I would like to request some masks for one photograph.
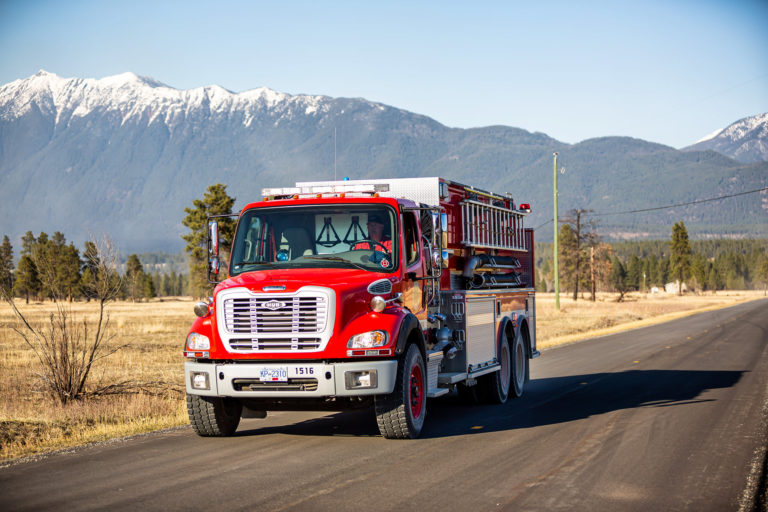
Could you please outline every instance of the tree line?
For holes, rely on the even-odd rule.
[[[14,262],[14,248],[6,234],[0,247],[0,286],[7,294],[27,301],[60,298],[70,300],[91,300],[95,273],[99,263],[96,242],[86,241],[81,252],[72,242],[67,244],[65,235],[57,231],[51,236],[42,231],[37,237],[29,230],[21,239],[20,257],[16,266]],[[169,274],[149,273],[144,270],[137,254],[130,254],[125,262],[123,274],[114,278],[119,280],[117,297],[124,300],[144,300],[159,296],[184,295],[188,293],[188,278],[185,274],[173,272]]]
[[[571,294],[575,300],[586,295],[594,301],[597,291],[619,292],[619,300],[628,291],[650,291],[653,287],[663,289],[669,282],[676,282],[680,293],[685,288],[695,292],[731,289],[768,289],[768,240],[712,240],[690,241],[682,220],[673,226],[670,240],[605,243],[597,233],[597,223],[590,210],[572,210],[562,219],[559,231],[559,275],[561,289]],[[146,272],[137,254],[130,255],[126,262],[119,293],[121,299],[141,300],[159,296],[207,296],[213,287],[206,278],[207,244],[207,218],[218,215],[223,275],[226,274],[228,251],[234,234],[235,220],[231,216],[235,199],[227,194],[226,185],[216,184],[208,187],[202,199],[194,200],[192,207],[185,208],[186,215],[181,223],[190,230],[184,236],[190,274]],[[92,260],[96,250],[94,242],[86,242],[82,253],[58,231],[51,238],[44,232],[37,237],[28,231],[23,238],[18,268],[14,268],[13,247],[6,235],[0,248],[0,286],[17,297],[39,300],[52,297],[51,282],[70,299],[90,299],[87,292],[93,276]],[[537,289],[548,292],[554,289],[552,244],[537,243]],[[49,279],[40,279],[40,272],[48,272]]]
[[[596,223],[587,210],[572,210],[562,221],[559,231],[559,276],[561,289],[572,295],[575,300],[586,294],[593,300],[597,291],[618,292],[620,300],[628,291],[649,291],[655,288],[664,289],[668,283],[676,283],[678,294],[684,289],[694,292],[723,290],[766,289],[768,285],[768,240],[714,240],[690,241],[685,224],[681,221],[673,225],[669,241],[659,240],[635,242],[604,243],[596,231]],[[539,243],[537,249],[537,289],[551,292],[554,288],[552,244]]]

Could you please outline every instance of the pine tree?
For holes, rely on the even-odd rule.
[[[78,249],[71,243],[63,248],[58,256],[57,277],[57,284],[62,294],[66,296],[71,303],[78,290],[78,286],[80,282],[81,278],[80,270],[83,265]]]
[[[659,261],[659,281],[662,287],[665,287],[667,282],[669,282],[670,276],[670,261],[668,258],[664,258]]]
[[[694,286],[703,291],[706,287],[707,268],[708,264],[703,254],[698,253],[693,256],[690,273],[694,281]]]
[[[130,254],[126,263],[126,269],[125,282],[127,295],[134,303],[137,299],[144,298],[145,276],[141,262],[136,254]]]
[[[672,274],[678,281],[678,294],[682,295],[682,285],[686,277],[689,275],[691,266],[691,249],[687,231],[682,220],[673,226],[671,242],[670,263],[670,270]]]
[[[186,217],[182,221],[183,225],[190,229],[191,233],[181,236],[187,243],[185,250],[189,256],[190,282],[190,293],[197,297],[205,296],[210,288],[206,278],[207,252],[207,217],[214,215],[231,215],[235,199],[227,195],[225,185],[219,183],[208,187],[202,200],[198,199],[193,201],[193,208],[185,208]],[[221,249],[222,268],[226,268],[227,251],[231,244],[234,233],[235,221],[231,218],[223,217],[218,219],[219,227],[219,241]]]
[[[642,273],[643,273],[641,260],[634,253],[630,258],[626,268],[626,285],[629,290],[640,290],[642,283]]]
[[[610,282],[614,290],[620,294],[616,302],[621,302],[627,290],[626,279],[627,275],[624,267],[618,257],[613,256],[611,263]]]
[[[82,295],[89,301],[95,297],[93,291],[98,270],[100,263],[98,251],[96,244],[91,241],[86,241],[83,253],[83,268],[80,280],[80,287]]]
[[[27,304],[29,303],[30,296],[37,297],[41,289],[41,285],[37,270],[31,256],[27,255],[23,255],[20,259],[16,273],[13,290],[15,295],[24,296]]]
[[[147,273],[144,273],[144,279],[142,289],[142,296],[147,299],[150,299],[156,297],[156,290],[153,278],[153,276]]]
[[[154,293],[152,297],[159,295],[164,295],[163,288],[163,276],[156,271],[151,275],[152,285]]]
[[[20,256],[31,256],[33,248],[36,242],[36,239],[31,231],[27,231],[22,238],[22,248],[20,252]]]
[[[7,235],[4,235],[2,245],[0,245],[0,289],[4,293],[10,296],[13,285],[13,272],[14,268],[13,255],[13,248]]]
[[[657,256],[655,254],[651,254],[647,260],[647,283],[651,285],[662,286],[664,284],[660,274],[659,263]]]

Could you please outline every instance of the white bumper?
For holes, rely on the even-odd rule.
[[[189,362],[185,362],[185,373],[186,391],[190,394],[211,396],[276,398],[283,397],[315,397],[379,395],[391,393],[394,389],[397,370],[397,360],[385,361],[360,361],[345,363],[306,363],[302,362],[217,364]],[[263,369],[287,369],[288,382],[263,382],[259,379]],[[355,374],[368,373],[369,387],[350,387],[350,381]],[[193,382],[199,382],[199,387],[193,386]]]

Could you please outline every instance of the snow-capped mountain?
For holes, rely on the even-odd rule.
[[[552,192],[549,171],[554,150],[571,170],[560,195],[560,209],[590,208],[600,212],[648,207],[648,197],[656,204],[672,204],[767,186],[768,163],[745,165],[715,153],[686,152],[636,139],[607,136],[568,146],[543,134],[505,126],[464,129],[449,128],[427,117],[363,99],[335,98],[316,95],[289,95],[263,87],[236,94],[216,85],[187,90],[175,89],[155,80],[129,73],[98,79],[63,78],[44,71],[0,87],[0,232],[17,241],[25,231],[61,232],[79,245],[92,234],[107,233],[127,251],[180,250],[184,210],[213,183],[225,183],[238,208],[260,198],[261,187],[290,186],[296,181],[341,178],[441,176],[488,189],[512,193],[515,198],[535,205],[527,225],[540,226],[550,216]],[[767,207],[755,196],[745,196],[738,205],[723,205],[714,216],[706,207],[687,207],[674,211],[611,219],[616,231],[644,230],[648,224],[668,235],[666,227],[681,219],[702,225],[768,226]]]
[[[700,151],[710,149],[745,163],[768,161],[768,112],[736,121],[727,127],[720,129],[701,139],[692,145],[684,149],[685,151],[694,150]]]
[[[260,112],[269,112],[277,119],[290,119],[298,110],[305,115],[317,115],[328,111],[330,99],[322,96],[292,95],[277,92],[265,87],[238,93],[234,93],[216,85],[187,90],[179,90],[147,77],[141,77],[129,72],[100,79],[63,78],[41,70],[30,78],[15,81],[0,87],[0,116],[8,120],[21,117],[38,108],[42,114],[54,115],[56,126],[67,126],[73,119],[84,118],[95,112],[119,114],[122,124],[137,122],[148,124],[160,121],[172,131],[183,123],[189,115],[201,112],[217,117],[237,115],[244,126],[248,127]]]

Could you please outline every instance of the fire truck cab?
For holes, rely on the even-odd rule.
[[[263,190],[263,200],[246,205],[240,213],[231,246],[227,248],[228,277],[216,285],[211,299],[195,305],[196,318],[184,346],[188,416],[195,432],[202,436],[229,436],[237,429],[241,417],[264,417],[269,410],[338,410],[370,406],[375,412],[380,432],[386,438],[417,438],[425,423],[427,400],[455,390],[472,400],[500,403],[522,395],[529,376],[529,361],[536,357],[533,233],[522,224],[530,206],[514,203],[511,197],[436,178],[354,180],[298,183],[294,187]],[[209,278],[219,272],[220,258],[218,222],[209,219]]]

